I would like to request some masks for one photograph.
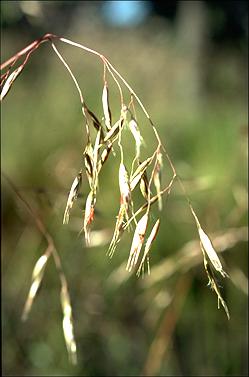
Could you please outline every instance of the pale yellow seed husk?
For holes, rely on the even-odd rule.
[[[132,133],[136,143],[136,157],[139,158],[140,154],[140,150],[143,139],[139,130],[137,123],[134,119],[131,119],[129,123],[129,128]]]
[[[73,203],[77,196],[78,192],[78,187],[80,183],[80,179],[78,175],[74,180],[71,187],[68,197],[66,206],[63,218],[63,224],[68,224],[69,220],[70,211],[73,205]]]
[[[42,255],[38,260],[35,265],[34,270],[33,268],[32,279],[34,280],[43,272],[45,265],[48,259],[47,255]]]
[[[214,268],[223,275],[224,275],[222,265],[218,256],[209,238],[202,228],[198,228],[198,230],[201,242],[203,246],[203,248],[207,255]]]
[[[148,214],[146,213],[139,221],[136,227],[131,247],[130,252],[130,253],[126,268],[129,272],[136,265],[143,243],[148,221]]]
[[[151,157],[147,159],[140,164],[132,176],[130,180],[130,188],[132,192],[141,179],[145,171],[149,165],[152,161],[152,157]]]
[[[78,363],[77,362],[76,345],[74,337],[73,325],[72,316],[72,310],[68,293],[66,288],[62,286],[61,293],[61,302],[63,313],[63,331],[66,345],[70,361],[74,364]]]
[[[4,97],[5,97],[14,81],[17,77],[23,68],[24,67],[20,66],[14,71],[10,74],[5,83],[2,89],[0,96],[0,101],[2,101]]]
[[[111,128],[111,114],[109,104],[109,93],[107,83],[105,83],[103,88],[102,99],[103,111],[104,113],[105,123],[107,130],[110,130]]]
[[[130,189],[128,173],[123,163],[120,163],[119,172],[119,183],[120,191],[122,199],[126,202],[129,202],[130,198]]]
[[[146,258],[147,258],[148,272],[148,274],[150,274],[149,263],[149,258],[148,254],[151,248],[152,244],[155,239],[157,235],[160,224],[160,220],[158,219],[154,225],[150,234],[146,242],[143,257],[140,264],[137,274],[139,276],[141,270],[144,264]]]
[[[34,267],[32,274],[32,281],[30,289],[28,295],[27,300],[26,300],[22,316],[22,320],[26,320],[30,311],[34,299],[40,286],[43,276],[45,267],[48,259],[48,256],[45,254],[39,258]]]

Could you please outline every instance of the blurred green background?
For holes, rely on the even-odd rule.
[[[182,1],[178,2],[126,1],[1,1],[1,62],[5,60],[37,38],[48,32],[66,37],[103,53],[129,82],[145,104],[182,179],[203,227],[211,237],[231,278],[221,281],[222,291],[231,312],[231,320],[227,321],[224,310],[218,310],[216,296],[207,286],[207,279],[198,245],[196,228],[186,203],[177,184],[164,205],[160,231],[151,253],[151,275],[141,279],[124,271],[132,235],[123,238],[113,259],[109,260],[106,254],[117,214],[119,197],[117,176],[118,160],[111,156],[102,174],[94,229],[102,244],[87,249],[78,233],[82,225],[82,211],[89,186],[83,183],[83,194],[74,207],[68,227],[62,226],[62,217],[70,185],[82,165],[82,154],[86,140],[82,127],[82,117],[78,96],[70,77],[48,43],[43,44],[33,55],[2,104],[1,151],[1,168],[43,220],[55,240],[68,282],[71,296],[78,353],[78,366],[69,365],[63,336],[59,278],[51,258],[46,269],[41,290],[36,298],[27,322],[21,323],[21,314],[30,285],[33,266],[47,246],[25,208],[2,176],[2,351],[3,375],[27,376],[31,375],[98,376],[137,376],[141,375],[178,376],[248,376],[248,334],[247,174],[247,133],[248,111],[247,78],[248,6],[246,1]],[[73,47],[57,43],[58,48],[70,65],[80,84],[89,107],[101,118],[102,67],[97,58]],[[151,132],[144,118],[144,125],[140,124],[148,150],[151,143]],[[113,85],[112,103],[113,113],[118,115],[117,96]],[[170,178],[169,167],[165,161],[165,182]]]

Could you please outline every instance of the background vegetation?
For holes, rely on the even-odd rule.
[[[145,6],[133,19],[120,23],[121,15],[106,5],[110,2],[38,1],[1,1],[2,41],[1,62],[34,40],[48,32],[64,36],[93,48],[106,55],[138,92],[149,111],[186,187],[203,226],[220,247],[225,266],[232,278],[222,281],[223,291],[231,313],[231,321],[227,321],[225,313],[217,308],[216,296],[209,290],[199,250],[195,242],[197,235],[195,225],[177,185],[164,206],[159,236],[153,248],[151,275],[142,280],[125,272],[125,266],[131,241],[128,237],[120,243],[118,251],[111,261],[105,256],[118,208],[117,162],[108,164],[102,177],[101,192],[95,226],[102,244],[88,249],[77,235],[81,227],[83,199],[78,200],[69,228],[61,225],[68,191],[74,177],[81,167],[84,138],[82,131],[82,118],[77,94],[67,73],[48,44],[44,44],[34,54],[2,104],[1,158],[2,172],[8,175],[31,205],[38,211],[55,239],[69,284],[74,313],[75,333],[78,349],[78,364],[75,368],[68,363],[61,324],[62,316],[59,297],[59,281],[53,263],[49,263],[44,276],[43,284],[27,322],[21,323],[21,314],[29,287],[33,265],[44,250],[45,244],[25,208],[2,177],[2,358],[4,375],[54,375],[95,376],[148,375],[229,376],[248,375],[247,302],[248,291],[247,221],[247,25],[247,1],[211,2],[166,2],[162,7],[156,2],[138,2]],[[69,62],[79,80],[90,107],[101,115],[102,68],[97,59],[69,46],[56,44]],[[143,129],[145,141],[150,134],[146,124]],[[83,196],[88,193],[83,184]]]

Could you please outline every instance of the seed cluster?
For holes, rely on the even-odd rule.
[[[160,218],[154,222],[151,207],[157,201],[159,210],[162,210],[163,203],[162,196],[170,194],[173,184],[177,180],[182,190],[195,222],[200,240],[200,248],[203,254],[204,267],[207,274],[210,287],[218,296],[218,308],[221,303],[229,319],[229,311],[221,293],[217,277],[217,272],[224,278],[228,276],[208,236],[204,231],[186,193],[184,186],[168,154],[163,146],[157,131],[147,111],[139,98],[127,82],[106,58],[98,52],[73,41],[50,34],[46,35],[30,44],[7,61],[1,65],[1,89],[0,102],[4,99],[15,81],[23,70],[31,55],[43,42],[50,41],[53,49],[69,73],[79,94],[82,112],[85,122],[86,138],[87,142],[83,154],[83,167],[74,179],[68,196],[63,218],[63,224],[68,224],[73,205],[77,198],[83,181],[83,173],[85,173],[89,188],[84,207],[82,230],[84,232],[86,245],[91,245],[91,228],[94,222],[95,210],[97,202],[100,174],[109,157],[111,152],[116,156],[115,148],[118,147],[120,157],[118,177],[120,193],[119,208],[112,238],[107,253],[112,257],[123,234],[131,228],[131,223],[136,224],[129,253],[126,269],[128,272],[137,269],[137,276],[144,273],[145,261],[150,274],[149,260],[150,250],[159,230]],[[47,248],[42,256],[38,259],[33,270],[31,285],[23,313],[23,319],[26,319],[30,311],[33,301],[40,287],[48,260],[52,255],[57,269],[61,284],[61,302],[63,314],[63,329],[65,341],[70,360],[74,365],[77,361],[76,346],[74,336],[72,311],[67,283],[62,267],[61,261],[53,240],[42,221],[33,211],[28,203],[22,199],[31,214],[34,218],[38,229],[47,242]],[[104,69],[102,99],[103,117],[100,121],[94,112],[89,109],[83,96],[79,85],[73,73],[53,42],[55,39],[93,54],[101,59]],[[144,139],[136,115],[135,104],[141,108],[154,133],[156,146],[151,155],[142,160],[141,155],[141,149],[144,143]],[[111,110],[107,77],[107,71],[117,86],[120,96],[120,116],[114,121]],[[135,143],[135,154],[130,169],[125,166],[124,148],[122,141],[123,130],[127,129]],[[168,185],[162,189],[161,179],[163,166],[163,153],[172,171],[172,177]],[[138,185],[143,203],[137,210],[133,198],[133,192]],[[129,102],[125,104],[122,84],[129,91]],[[14,67],[22,56],[25,60],[16,68]],[[148,227],[153,221],[152,230],[148,232]],[[14,189],[20,199],[21,197],[18,191]],[[139,256],[144,246],[143,256]]]
[[[84,170],[90,190],[86,198],[82,231],[84,231],[86,245],[90,245],[91,241],[91,227],[94,221],[95,208],[97,201],[100,172],[107,161],[110,154],[117,146],[120,152],[120,160],[118,176],[118,180],[120,192],[120,207],[117,216],[113,235],[108,250],[109,257],[112,257],[123,233],[130,228],[130,223],[134,222],[136,226],[127,265],[127,270],[130,271],[137,266],[139,258],[144,242],[150,217],[151,205],[158,200],[159,209],[162,209],[161,175],[162,161],[161,145],[159,142],[157,147],[151,156],[141,162],[141,147],[143,143],[143,139],[135,114],[133,96],[131,95],[129,105],[121,104],[119,117],[114,123],[110,105],[108,82],[104,76],[104,82],[102,96],[103,117],[101,121],[89,108],[83,99],[82,107],[85,123],[87,142],[83,153],[84,167],[74,179],[69,193],[63,219],[63,224],[68,224],[71,210],[79,192],[83,178],[82,177]],[[124,130],[128,131],[135,143],[135,153],[129,174],[124,162],[124,148],[122,142],[122,134]],[[142,258],[139,272],[144,270],[144,263],[146,258],[149,273],[149,252],[152,243],[156,236],[157,232],[153,227],[144,252],[146,256]],[[132,193],[138,185],[144,202],[143,205],[134,213],[135,204],[132,197]],[[154,183],[155,196],[151,199],[152,186]],[[147,213],[139,219],[138,217],[143,210]],[[156,223],[158,231],[159,223],[159,218]]]

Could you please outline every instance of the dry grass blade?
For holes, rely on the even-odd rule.
[[[72,314],[72,310],[70,302],[69,294],[67,288],[67,287],[64,283],[61,288],[61,302],[63,314],[63,328],[64,336],[68,353],[70,362],[75,365],[77,362],[76,343],[75,343],[73,327]]]
[[[214,290],[217,295],[218,299],[218,310],[220,307],[220,303],[221,303],[224,309],[228,319],[229,321],[230,317],[230,316],[228,308],[225,301],[222,296],[217,282],[211,266],[206,257],[206,255],[202,245],[202,242],[201,244],[201,248],[203,253],[204,263],[204,267],[208,277],[209,282],[208,283],[208,284],[212,290]]]
[[[63,224],[68,224],[69,220],[70,211],[72,207],[74,202],[76,199],[81,185],[82,177],[82,172],[80,172],[74,180],[71,187],[68,198],[64,214],[63,220]]]
[[[148,200],[149,188],[149,183],[146,172],[145,170],[144,173],[142,175],[140,182],[140,190],[143,196],[146,200]]]
[[[158,195],[158,207],[161,212],[162,209],[162,197],[160,193],[161,191],[161,178],[162,160],[162,155],[160,151],[157,154],[157,161],[156,166],[153,177],[154,184]]]
[[[109,103],[109,92],[107,82],[105,81],[103,89],[102,97],[103,113],[104,111],[105,124],[108,131],[111,129],[111,113]]]
[[[121,197],[120,198],[120,202],[122,206],[123,204],[127,206],[129,205],[131,198],[131,191],[130,186],[128,173],[123,163],[120,163],[119,172],[119,184]]]
[[[136,170],[132,175],[131,180],[130,178],[130,183],[131,191],[133,191],[141,179],[144,173],[147,168],[151,163],[153,159],[153,155],[152,157],[146,159],[146,160],[139,164],[138,168]]]
[[[136,146],[136,158],[138,159],[140,156],[140,151],[141,145],[143,141],[143,139],[139,130],[139,128],[136,121],[133,119],[131,119],[129,123],[129,128],[132,133],[135,140]]]
[[[106,161],[108,158],[112,148],[112,144],[109,144],[103,151],[98,162],[98,166],[97,167],[98,173],[99,173],[103,165]]]
[[[94,195],[93,191],[90,191],[87,198],[85,208],[84,224],[83,228],[85,233],[85,238],[87,246],[88,245],[90,244],[90,226],[94,218],[94,209],[96,201],[95,195]]]
[[[227,273],[224,271],[222,265],[218,256],[209,238],[206,234],[202,229],[203,228],[199,228],[198,230],[202,246],[210,261],[215,269],[224,277],[228,277]]]
[[[127,264],[126,269],[130,272],[132,269],[136,264],[143,244],[146,230],[148,221],[148,214],[146,213],[139,221],[137,224],[133,238],[133,239],[128,260]]]
[[[93,175],[93,169],[94,171],[93,164],[93,149],[92,145],[89,140],[85,148],[84,155],[84,162],[87,176],[90,187],[92,187]]]
[[[83,109],[83,111],[89,125],[89,119],[90,119],[95,129],[98,131],[100,130],[101,134],[101,139],[103,139],[103,131],[102,126],[96,115],[90,110],[88,108],[84,102]]]
[[[30,289],[24,308],[22,316],[22,320],[24,321],[27,319],[32,306],[32,304],[39,288],[42,280],[46,264],[48,260],[49,257],[45,252],[37,261],[33,270],[32,277],[32,281]]]
[[[92,190],[95,192],[97,190],[98,182],[98,171],[97,167],[98,163],[98,155],[100,146],[101,130],[102,129],[100,129],[97,134],[93,151],[93,181]]]
[[[109,140],[114,138],[122,128],[123,126],[124,121],[123,118],[120,118],[112,127],[106,135],[104,139],[104,142],[110,141]]]
[[[120,209],[118,214],[114,232],[110,245],[108,249],[108,255],[109,255],[111,259],[112,257],[113,256],[118,243],[119,243],[121,235],[122,235],[124,229],[123,229],[125,213],[125,209],[124,206],[120,206]]]
[[[22,65],[20,66],[12,72],[6,80],[3,86],[0,96],[0,101],[2,101],[7,94],[11,87],[13,83],[18,76],[21,72],[24,66]]]
[[[156,237],[159,229],[160,221],[159,219],[158,219],[153,227],[153,228],[146,242],[145,247],[144,253],[139,267],[137,272],[137,276],[139,276],[142,268],[143,270],[144,268],[145,259],[147,258],[148,274],[150,274],[149,263],[149,252],[151,248],[152,244]]]
[[[197,227],[199,235],[202,248],[202,249],[205,253],[213,266],[217,272],[218,271],[223,277],[228,277],[228,274],[224,271],[220,260],[209,238],[205,232],[203,230],[197,217],[197,216],[192,207],[191,206],[191,211],[193,215],[196,222]]]

